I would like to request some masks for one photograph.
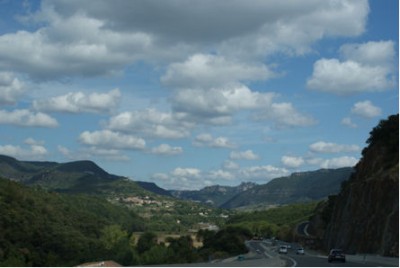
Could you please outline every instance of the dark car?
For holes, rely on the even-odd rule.
[[[331,249],[329,254],[328,257],[328,262],[337,261],[345,262],[346,260],[344,252],[340,249]]]

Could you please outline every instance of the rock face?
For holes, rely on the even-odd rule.
[[[363,150],[363,157],[355,167],[355,171],[349,180],[342,184],[341,192],[333,200],[333,210],[325,233],[324,242],[326,248],[341,248],[350,253],[369,253],[387,256],[398,256],[399,220],[399,147],[398,115],[392,115],[387,120],[383,120],[371,132],[368,140],[369,146]]]

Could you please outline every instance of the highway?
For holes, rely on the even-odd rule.
[[[205,267],[398,267],[398,258],[387,258],[375,256],[370,256],[364,260],[363,256],[350,255],[346,255],[346,263],[338,262],[329,263],[327,256],[322,255],[310,250],[305,249],[305,255],[296,255],[297,248],[301,246],[295,243],[287,243],[280,241],[275,242],[271,240],[251,240],[246,242],[249,252],[245,254],[221,260],[215,260],[211,262],[183,264],[172,265],[175,267],[200,267],[198,266]],[[289,249],[287,254],[279,254],[278,249],[280,245],[290,245],[291,248]],[[171,266],[169,265],[158,265],[161,266]]]
[[[293,243],[282,243],[285,245],[290,245],[291,248],[289,249],[287,254],[280,254],[277,252],[280,244],[278,241],[275,246],[271,241],[266,240],[262,241],[256,241],[252,240],[247,243],[250,252],[254,254],[254,252],[264,258],[270,259],[279,258],[286,261],[285,266],[293,267],[297,266],[298,267],[361,267],[394,266],[398,267],[398,259],[392,259],[394,262],[389,263],[375,262],[373,259],[364,261],[363,257],[357,257],[350,255],[347,256],[347,260],[345,263],[339,262],[335,262],[329,263],[327,257],[328,256],[321,255],[315,252],[309,251],[306,249],[304,255],[300,255],[296,254],[297,249],[300,245]],[[268,261],[266,259],[263,266],[268,265]],[[397,265],[395,261],[397,260]]]

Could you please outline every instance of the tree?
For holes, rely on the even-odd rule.
[[[195,257],[194,251],[193,242],[190,236],[182,236],[178,238],[173,238],[169,237],[166,242],[169,242],[169,248],[173,253],[169,259],[169,263],[189,263],[193,261],[194,261]]]
[[[157,235],[151,232],[146,232],[142,234],[138,240],[137,246],[137,250],[139,254],[141,254],[150,249],[154,246],[157,245]]]
[[[373,128],[371,132],[370,133],[370,137],[365,141],[369,144],[373,144],[379,140],[386,141],[392,141],[392,140],[398,143],[399,129],[399,114],[395,114],[397,115],[392,115],[388,117],[389,118],[385,120],[381,120],[377,126]]]
[[[199,241],[203,241],[204,243],[204,240],[210,239],[214,236],[216,232],[211,230],[205,229],[201,229],[197,232],[196,237],[196,239]]]
[[[237,226],[229,226],[223,229],[222,229],[216,233],[212,236],[205,237],[203,241],[203,250],[210,249],[214,251],[223,251],[231,255],[239,254],[247,252],[247,249],[244,243],[246,240],[251,238],[252,234],[249,229],[243,227]]]
[[[101,240],[105,246],[106,249],[111,249],[113,248],[120,243],[122,239],[127,239],[128,235],[128,233],[122,229],[119,225],[115,224],[114,225],[110,225],[103,228],[102,233]]]
[[[148,265],[160,264],[171,263],[169,260],[170,256],[172,256],[171,250],[163,245],[154,245],[149,249],[147,250],[140,256],[141,264]]]

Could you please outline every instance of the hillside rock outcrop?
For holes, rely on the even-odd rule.
[[[342,184],[342,188],[339,194],[331,199],[331,205],[325,206],[331,210],[330,218],[327,223],[324,239],[325,248],[341,248],[350,253],[363,253],[378,254],[386,256],[398,256],[399,230],[399,128],[398,115],[392,115],[387,120],[383,120],[370,132],[371,136],[367,141],[369,145],[362,152],[363,156],[357,165],[350,179]]]

